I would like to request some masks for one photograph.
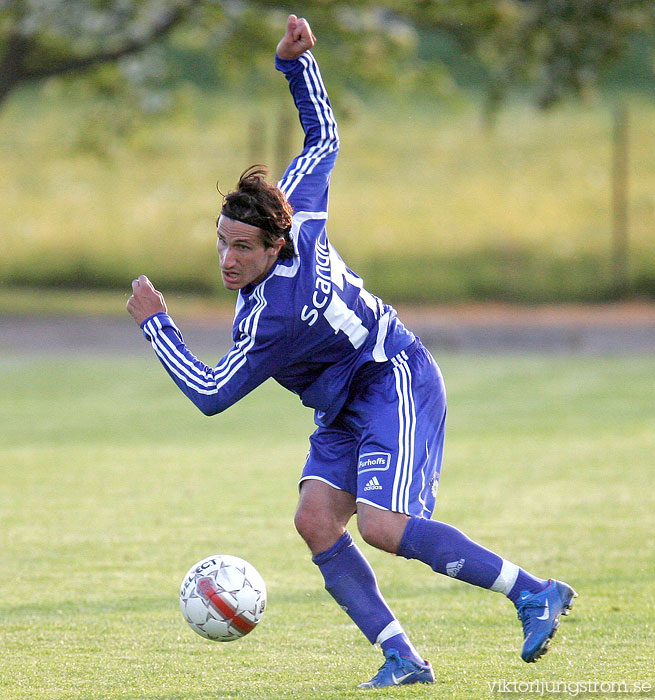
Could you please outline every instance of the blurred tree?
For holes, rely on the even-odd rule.
[[[292,11],[309,17],[320,38],[325,61],[344,82],[412,86],[432,91],[446,83],[449,75],[437,55],[418,54],[421,36],[440,34],[456,44],[461,55],[473,60],[485,76],[490,110],[499,104],[512,86],[532,86],[537,104],[548,107],[567,93],[584,94],[596,84],[603,71],[625,51],[632,36],[638,33],[652,40],[655,35],[655,3],[648,0],[404,0],[296,0]],[[277,0],[0,0],[0,102],[19,86],[55,75],[69,75],[140,54],[155,44],[168,42],[174,28],[178,43],[200,46],[216,63],[221,80],[242,82],[266,90],[268,81],[258,79],[264,61],[267,66],[288,9]],[[131,62],[123,71],[139,79],[139,63]],[[159,82],[163,82],[165,66],[160,66]]]
[[[651,48],[651,73],[655,56],[652,52],[655,36],[655,4],[650,0],[524,0],[514,3],[498,2],[499,11],[507,13],[506,21],[498,24],[477,43],[476,49],[483,55],[493,77],[492,99],[500,100],[509,88],[518,84],[532,86],[536,103],[541,107],[547,107],[557,102],[567,94],[584,96],[597,86],[603,74],[613,63],[627,52],[631,40],[638,35],[646,37]]]
[[[171,29],[186,18],[189,11],[200,0],[178,0],[174,2],[122,0],[0,0],[0,104],[10,92],[26,83],[56,75],[64,75],[96,67],[138,52],[166,36]]]
[[[569,93],[581,98],[596,89],[605,72],[629,50],[630,42],[639,36],[651,48],[647,69],[653,77],[655,64],[655,3],[650,0],[500,0],[492,1],[461,0],[452,3],[433,0],[416,0],[412,2],[389,0],[384,4],[426,32],[437,32],[455,41],[463,56],[475,59],[484,76],[488,113],[492,115],[512,88],[531,89],[535,103],[542,108],[550,107]]]

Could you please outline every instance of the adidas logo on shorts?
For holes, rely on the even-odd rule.
[[[380,484],[376,476],[373,476],[366,484],[364,487],[364,491],[381,490],[383,488]]]

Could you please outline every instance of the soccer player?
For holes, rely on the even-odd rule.
[[[264,171],[256,166],[244,172],[235,190],[225,196],[217,223],[217,248],[224,287],[238,292],[231,349],[214,368],[204,364],[189,351],[161,296],[145,275],[134,281],[127,307],[174,382],[204,414],[213,415],[226,409],[271,376],[315,411],[316,427],[301,478],[295,526],[309,547],[327,589],[371,643],[381,646],[385,659],[377,674],[359,688],[434,682],[433,668],[417,651],[379,591],[373,570],[345,528],[355,513],[360,534],[368,544],[401,557],[420,560],[439,573],[503,594],[515,604],[525,632],[521,658],[530,663],[544,654],[563,614],[567,614],[576,592],[566,583],[538,578],[478,544],[447,523],[432,520],[442,458],[447,400],[441,373],[431,354],[397,317],[395,310],[363,287],[362,279],[349,269],[330,242],[326,232],[329,182],[339,147],[337,127],[317,63],[310,51],[316,41],[306,20],[289,15],[286,31],[277,48],[276,66],[287,78],[305,136],[303,151],[291,163],[276,187],[266,182]]]

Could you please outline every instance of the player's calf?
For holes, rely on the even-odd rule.
[[[374,547],[396,555],[410,516],[404,514],[378,508],[366,504],[358,503],[357,520],[359,532],[366,543]]]

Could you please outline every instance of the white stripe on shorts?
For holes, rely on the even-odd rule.
[[[414,400],[411,385],[412,375],[407,363],[407,355],[403,350],[400,354],[401,360],[398,356],[391,358],[398,397],[398,420],[399,424],[398,437],[398,453],[392,493],[392,510],[398,512],[409,513],[409,499],[414,459],[414,450],[416,419]]]

